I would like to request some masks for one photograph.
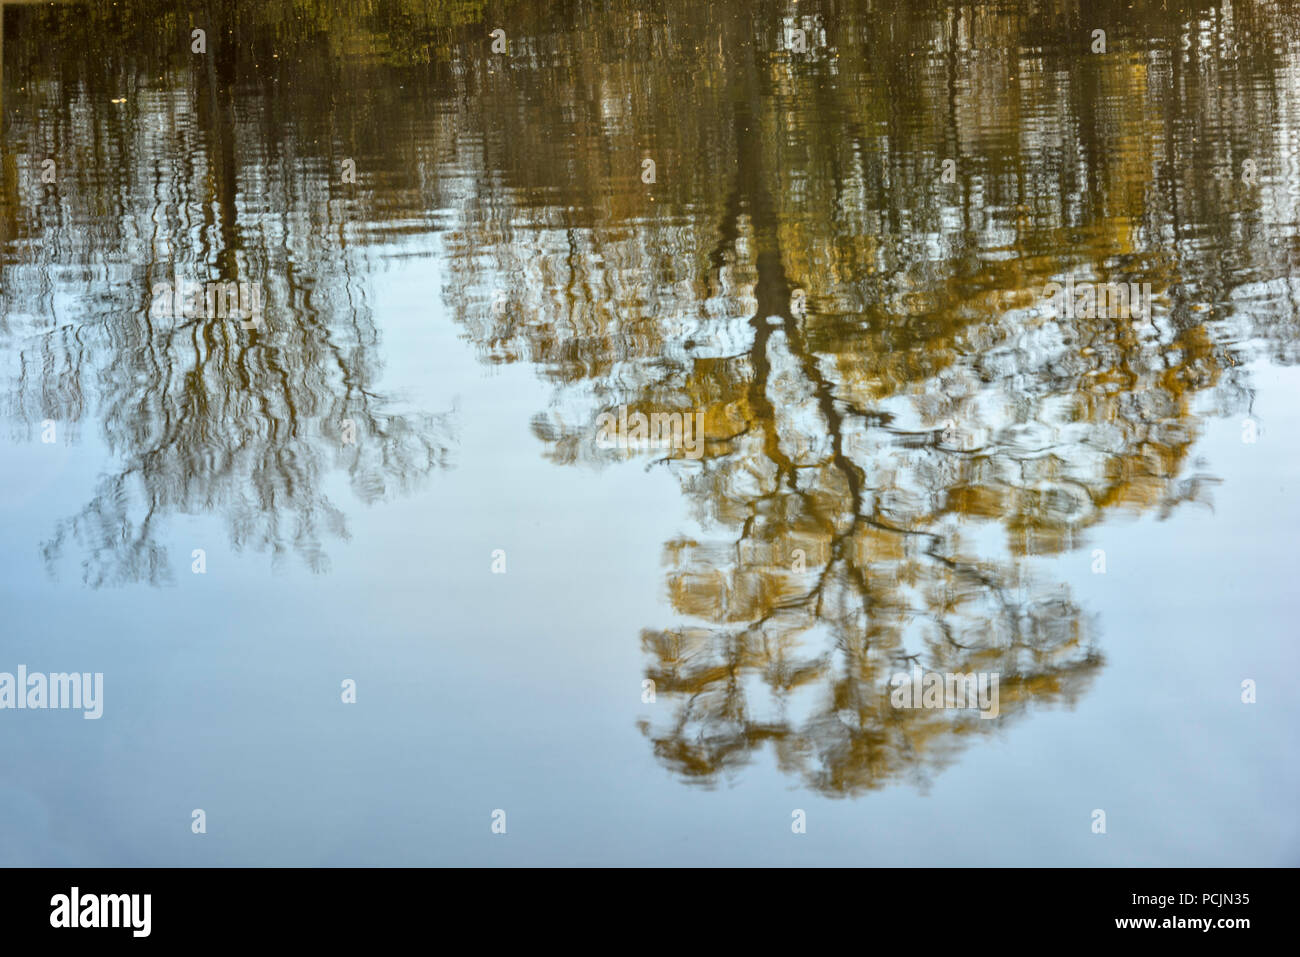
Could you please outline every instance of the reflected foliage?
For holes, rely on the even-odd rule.
[[[357,499],[367,503],[410,489],[449,461],[456,425],[450,414],[407,409],[379,392],[383,341],[371,311],[367,275],[376,268],[361,240],[377,191],[342,185],[334,159],[303,153],[333,123],[349,124],[350,112],[321,113],[329,88],[304,95],[279,93],[287,75],[267,76],[264,65],[301,58],[306,75],[328,76],[335,59],[328,24],[275,20],[273,8],[210,4],[200,16],[146,4],[125,9],[79,4],[6,13],[3,324],[10,376],[5,409],[20,435],[49,419],[73,430],[93,416],[114,462],[83,509],[60,524],[42,549],[53,570],[72,545],[90,585],[167,582],[190,557],[167,555],[165,524],[168,514],[219,515],[234,547],[297,557],[316,572],[329,568],[323,541],[348,536],[346,514],[326,493],[330,474],[340,473]],[[254,282],[262,288],[265,322],[252,330],[231,319],[176,316],[151,308],[157,283]],[[204,24],[211,39],[207,55],[191,53],[190,28]],[[45,157],[57,158],[55,182],[40,179]],[[60,37],[51,60],[48,37]]]
[[[477,179],[456,248],[466,265],[448,289],[486,362],[530,361],[555,384],[554,402],[533,424],[554,462],[600,466],[625,454],[595,445],[595,416],[611,409],[704,411],[709,452],[698,464],[679,454],[650,460],[675,474],[698,526],[666,546],[667,592],[682,623],[641,635],[658,698],[643,729],[662,761],[689,781],[711,786],[769,747],[779,767],[828,795],[852,795],[902,777],[924,782],[969,741],[1037,707],[1073,702],[1102,667],[1096,626],[1052,575],[1052,557],[1072,553],[1085,569],[1090,531],[1110,516],[1211,505],[1212,473],[1190,456],[1206,414],[1250,414],[1249,361],[1294,361],[1297,137],[1295,10],[1272,4],[1140,12],[1118,5],[1011,5],[759,3],[647,11],[617,4],[534,22],[543,63],[499,69],[482,57],[466,82]],[[889,678],[914,666],[941,672],[1001,672],[1002,718],[891,707]],[[1156,300],[1151,319],[1053,317],[1042,303],[1042,287],[1070,276],[1081,282],[1151,282]],[[1091,26],[1108,28],[1108,53],[1090,52]],[[1254,184],[1235,175],[1250,156],[1261,172]],[[791,51],[794,29],[805,30],[808,52]],[[641,181],[644,158],[656,161],[654,184]]]
[[[391,256],[441,257],[446,297],[467,344],[484,364],[528,362],[554,389],[532,430],[556,465],[604,468],[626,455],[596,446],[596,417],[613,409],[703,412],[708,443],[699,462],[671,452],[645,461],[672,474],[692,512],[691,526],[665,545],[666,588],[678,620],[642,631],[647,673],[659,695],[643,731],[662,763],[692,783],[715,785],[768,749],[782,770],[827,795],[853,795],[902,778],[925,782],[971,741],[1041,707],[1074,702],[1103,666],[1097,627],[1061,582],[1065,561],[1086,567],[1097,527],[1120,517],[1212,506],[1213,472],[1192,454],[1207,417],[1251,415],[1251,363],[1296,361],[1300,213],[1300,16],[1291,2],[1118,3],[776,2],[294,2],[183,9],[162,3],[9,11],[6,44],[2,336],[16,364],[7,399],[12,423],[95,418],[120,463],[88,508],[57,531],[47,551],[82,543],[92,581],[155,579],[163,562],[151,527],[167,511],[220,511],[237,543],[320,558],[321,531],[345,534],[344,516],[321,492],[326,470],[341,467],[365,501],[409,485],[446,461],[451,422],[394,409],[376,390],[381,350],[366,283]],[[147,290],[172,263],[199,277],[263,282],[271,321],[263,333],[212,320],[156,328],[147,317]],[[1002,716],[892,708],[887,681],[913,665],[940,672],[999,671]],[[1063,280],[1150,283],[1156,298],[1151,318],[1058,318],[1045,309],[1042,287]],[[182,38],[206,22],[215,41],[208,57],[194,58]],[[38,186],[42,156],[61,157],[58,186]],[[336,440],[340,421],[362,425],[354,448]],[[490,52],[494,28],[507,31],[509,54]],[[343,159],[356,159],[358,183],[339,181]],[[67,38],[50,58],[41,31]]]

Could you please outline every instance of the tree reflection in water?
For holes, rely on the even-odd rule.
[[[321,538],[347,535],[343,511],[321,491],[329,469],[342,468],[363,501],[408,488],[445,463],[455,435],[449,418],[399,410],[376,391],[382,348],[368,293],[378,244],[445,260],[445,299],[483,363],[530,362],[555,390],[532,426],[551,462],[601,467],[625,454],[596,447],[597,417],[613,409],[705,413],[705,456],[663,455],[700,527],[666,543],[667,591],[681,623],[640,636],[659,701],[644,731],[663,763],[692,782],[714,784],[769,744],[781,768],[827,794],[850,794],[938,770],[967,742],[1041,705],[1073,702],[1103,665],[1095,627],[1054,572],[1053,558],[1094,546],[1095,528],[1110,517],[1208,503],[1213,476],[1189,457],[1207,415],[1247,415],[1253,394],[1246,363],[1295,361],[1297,228],[1295,76],[1297,17],[1290,5],[1198,3],[1193,13],[1098,2],[1081,22],[1078,5],[808,2],[550,4],[269,2],[241,8],[222,0],[202,13],[218,43],[199,61],[175,42],[199,21],[163,2],[22,11],[24,31],[7,34],[3,248],[4,343],[16,358],[7,414],[19,426],[95,418],[119,464],[45,547],[52,562],[76,542],[92,584],[165,579],[168,561],[158,526],[172,512],[221,514],[235,543],[324,565]],[[269,327],[249,332],[224,321],[151,322],[146,291],[174,270],[190,279],[261,283]],[[891,708],[887,679],[914,664],[933,671],[1001,673],[1001,716]],[[1156,298],[1150,320],[1052,317],[1040,292],[1071,275],[1080,281],[1150,283]],[[40,157],[62,156],[57,187],[33,188]],[[1109,29],[1107,55],[1089,52],[1093,20]],[[491,54],[488,33],[503,25],[510,54]],[[1256,185],[1235,176],[1246,156],[1262,171]],[[363,173],[354,187],[336,175],[346,157]],[[790,51],[791,30],[806,30],[808,51]],[[355,446],[340,441],[346,419],[358,426]],[[36,27],[67,40],[51,52]]]

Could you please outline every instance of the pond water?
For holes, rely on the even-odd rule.
[[[1227,865],[1300,863],[1296,548],[1300,514],[1300,9],[1290,2],[717,2],[386,0],[9,2],[1,8],[0,352],[0,673],[102,675],[101,713],[38,706],[0,709],[0,863],[29,865],[454,864]],[[897,675],[996,676],[996,709],[899,707]],[[639,444],[636,425],[670,415],[693,431]]]

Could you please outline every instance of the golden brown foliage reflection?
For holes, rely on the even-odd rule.
[[[683,623],[641,634],[657,698],[643,730],[665,764],[691,781],[712,785],[769,746],[779,767],[827,794],[853,794],[904,776],[923,780],[970,740],[1039,706],[1073,702],[1103,664],[1091,624],[1064,584],[1052,582],[1052,556],[1075,554],[1075,568],[1089,568],[1089,532],[1109,515],[1209,503],[1212,476],[1188,458],[1206,412],[1247,413],[1251,392],[1242,364],[1257,355],[1293,360],[1297,204],[1284,179],[1295,172],[1296,102],[1279,93],[1296,69],[1295,12],[1289,5],[1200,6],[1196,15],[1118,6],[871,4],[817,3],[683,6],[647,11],[620,4],[525,21],[531,61],[485,62],[466,77],[476,164],[492,170],[466,202],[455,252],[475,268],[454,274],[448,290],[486,361],[534,361],[555,384],[554,405],[533,422],[553,461],[598,464],[623,455],[594,445],[596,415],[614,409],[703,411],[709,440],[702,462],[665,455],[700,525],[666,546],[668,596]],[[891,707],[890,675],[911,669],[1002,674],[1002,717]],[[1053,317],[1042,305],[1043,286],[1070,276],[1085,282],[1151,282],[1156,301],[1150,319]],[[1245,155],[1274,172],[1262,188],[1235,178]],[[1094,25],[1110,33],[1105,56],[1088,48]],[[791,51],[792,29],[806,30],[808,53]],[[639,178],[645,158],[656,162],[655,183]],[[489,308],[504,289],[510,308]]]

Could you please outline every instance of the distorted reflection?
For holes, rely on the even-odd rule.
[[[45,549],[51,560],[77,542],[92,583],[161,579],[167,565],[155,527],[168,512],[219,512],[235,543],[322,562],[321,535],[346,535],[344,513],[321,492],[326,471],[344,468],[362,501],[407,487],[446,462],[455,424],[446,417],[395,411],[374,391],[383,345],[366,300],[382,265],[372,248],[445,259],[446,300],[480,362],[531,364],[555,393],[532,427],[552,463],[604,467],[628,456],[596,443],[599,416],[620,408],[704,416],[703,454],[660,451],[643,462],[671,470],[699,525],[666,544],[667,592],[678,621],[650,623],[640,637],[659,704],[643,732],[666,767],[705,786],[724,779],[770,745],[780,768],[826,794],[854,794],[900,778],[924,781],[973,740],[1040,706],[1071,703],[1102,670],[1101,628],[1052,574],[1054,556],[1089,554],[1091,532],[1112,516],[1211,505],[1214,476],[1191,456],[1205,417],[1251,414],[1248,362],[1296,360],[1300,17],[1283,3],[1188,3],[1176,9],[1057,2],[987,4],[836,2],[508,4],[267,2],[252,8],[224,0],[204,14],[219,42],[200,64],[172,46],[198,20],[151,15],[171,5],[127,2],[113,9],[10,11],[5,46],[4,339],[17,358],[8,411],[17,423],[96,421],[118,462],[86,509],[60,526]],[[891,708],[889,678],[911,668],[1001,674],[1001,716]],[[266,329],[212,317],[151,320],[149,290],[174,278],[260,285]],[[1053,313],[1043,290],[1066,281],[1150,285],[1149,309],[1128,316]],[[62,156],[58,185],[40,186],[41,158]],[[511,53],[493,55],[487,35],[501,21]],[[336,173],[346,158],[364,172],[354,187]],[[1107,29],[1106,53],[1093,53],[1094,23]],[[52,52],[38,37],[52,32],[68,40]]]
[[[781,768],[827,794],[852,794],[901,777],[923,781],[975,737],[1038,706],[1074,701],[1103,664],[1095,624],[1068,592],[1029,564],[1082,547],[1107,514],[1205,505],[1216,479],[1188,457],[1205,413],[1248,414],[1252,392],[1242,365],[1261,353],[1292,362],[1296,328],[1296,111],[1273,100],[1296,77],[1297,49],[1271,43],[1294,19],[1274,6],[1184,24],[1181,14],[1126,10],[1102,59],[1042,10],[899,6],[894,11],[814,4],[753,4],[719,17],[683,9],[641,20],[646,59],[618,57],[617,21],[551,38],[568,53],[546,73],[548,97],[533,97],[533,73],[481,71],[472,141],[493,145],[456,252],[482,271],[456,272],[451,291],[486,361],[534,361],[557,386],[553,406],[533,423],[554,462],[599,464],[626,456],[594,442],[597,418],[617,408],[705,413],[707,455],[697,464],[680,451],[646,458],[673,469],[702,529],[666,544],[667,594],[682,623],[643,631],[647,678],[670,715],[643,725],[659,759],[689,781],[712,785],[770,745]],[[1002,721],[986,722],[969,710],[904,710],[890,706],[890,676],[917,666],[933,672],[1002,674]],[[1150,309],[1053,315],[1044,290],[1071,282],[1151,287]],[[790,51],[783,38],[799,23],[817,40],[806,57]],[[1235,181],[1242,154],[1273,171],[1265,182]],[[1230,54],[1243,103],[1228,103],[1218,90]],[[653,186],[636,177],[645,156],[657,161]],[[493,290],[508,289],[511,309],[490,309]]]
[[[416,486],[422,477],[448,463],[456,427],[451,413],[401,409],[375,389],[383,363],[380,332],[369,305],[365,251],[353,239],[358,204],[299,154],[310,128],[282,135],[272,121],[283,109],[308,124],[323,121],[307,102],[285,103],[274,91],[249,87],[262,48],[276,45],[274,30],[240,20],[233,2],[200,19],[212,35],[245,33],[247,43],[216,42],[196,66],[175,66],[189,45],[165,42],[190,32],[172,18],[149,19],[167,4],[139,4],[119,12],[94,5],[23,11],[9,16],[5,85],[20,92],[6,101],[6,164],[3,230],[3,335],[11,354],[8,414],[31,437],[45,421],[74,430],[94,418],[112,460],[85,508],[60,523],[42,549],[53,571],[73,548],[88,584],[162,583],[190,565],[189,548],[167,549],[167,515],[212,513],[224,520],[233,548],[270,552],[275,560],[295,555],[314,571],[329,568],[323,540],[348,537],[347,515],[323,488],[331,471],[343,473],[357,500],[369,503]],[[155,60],[122,63],[118,50],[172,49],[166,74]],[[53,183],[41,179],[46,156],[58,156]],[[66,38],[50,57],[49,35]],[[236,307],[255,304],[257,323]]]

